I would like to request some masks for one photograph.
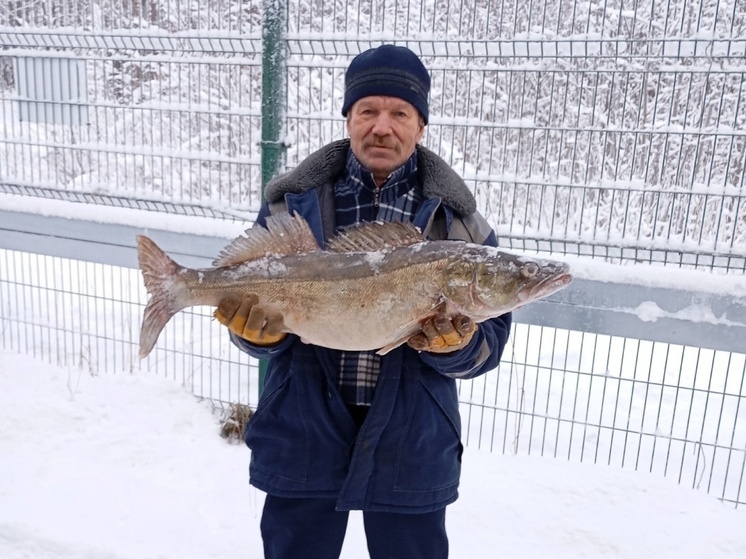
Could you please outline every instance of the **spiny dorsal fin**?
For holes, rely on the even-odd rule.
[[[419,230],[409,222],[367,222],[342,232],[327,242],[326,250],[337,253],[354,252],[370,252],[382,249],[416,244],[424,240]]]
[[[299,215],[292,216],[288,213],[284,212],[266,218],[267,229],[260,227],[254,227],[246,230],[243,236],[238,237],[222,250],[212,264],[216,267],[227,267],[262,258],[272,255],[282,255],[303,254],[319,250],[316,240],[307,222]]]

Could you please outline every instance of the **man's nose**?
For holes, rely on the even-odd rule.
[[[376,117],[372,131],[375,134],[381,136],[389,135],[392,130],[392,122],[390,116],[384,113],[381,113]]]

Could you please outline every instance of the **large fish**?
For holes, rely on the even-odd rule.
[[[421,322],[440,311],[452,316],[462,313],[478,323],[554,293],[568,285],[572,278],[567,264],[518,255],[491,247],[456,241],[426,241],[410,223],[367,223],[346,231],[330,240],[324,250],[319,248],[308,225],[302,217],[283,213],[267,218],[267,228],[252,227],[221,251],[210,269],[191,269],[179,266],[147,237],[138,236],[138,258],[150,299],[145,309],[140,338],[140,357],[150,353],[166,323],[181,309],[198,305],[217,306],[223,298],[256,294],[267,311],[283,313],[285,330],[296,334],[308,343],[341,350],[378,350],[381,355],[400,345],[419,331]]]

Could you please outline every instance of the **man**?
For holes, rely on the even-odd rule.
[[[344,352],[305,344],[295,335],[282,333],[283,316],[266,314],[255,296],[240,301],[224,300],[214,315],[231,330],[232,342],[255,358],[268,359],[265,389],[244,434],[247,445],[252,449],[251,484],[267,493],[261,525],[267,559],[337,559],[342,547],[349,510],[362,510],[370,558],[444,559],[448,554],[444,507],[456,500],[462,450],[455,378],[472,378],[496,368],[508,338],[512,315],[505,315],[476,325],[466,317],[437,316],[422,323],[422,330],[405,344],[382,357],[373,352]],[[457,239],[496,246],[495,234],[477,211],[473,196],[458,175],[438,156],[419,145],[428,121],[429,74],[417,56],[406,48],[385,44],[356,56],[346,72],[344,106],[349,139],[333,142],[308,157],[291,172],[268,183],[257,224],[263,226],[268,214],[284,211],[300,214],[307,220],[321,246],[338,231],[364,221],[412,221],[430,239]]]

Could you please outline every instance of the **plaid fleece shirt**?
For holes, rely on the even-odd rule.
[[[336,230],[340,231],[361,222],[378,221],[391,222],[412,220],[423,198],[422,189],[417,179],[417,156],[416,152],[398,169],[392,173],[379,190],[376,186],[371,173],[363,168],[350,150],[348,156],[345,173],[335,186],[335,207]],[[381,358],[375,351],[355,352],[340,351],[337,383],[344,401],[347,405],[371,406],[376,382],[380,371]]]

